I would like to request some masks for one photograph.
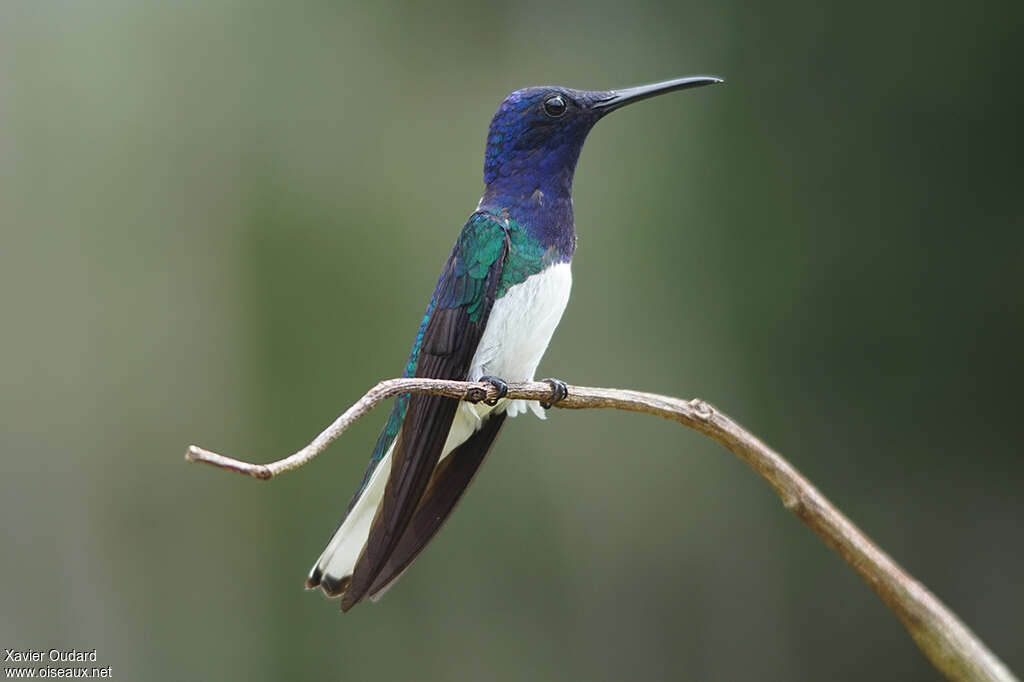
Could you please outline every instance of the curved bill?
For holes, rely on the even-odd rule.
[[[602,113],[607,113],[632,103],[669,92],[725,82],[722,79],[714,76],[692,76],[652,84],[617,90],[610,91],[607,98],[603,98],[594,104],[593,108]]]

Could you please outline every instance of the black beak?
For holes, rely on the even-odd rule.
[[[603,115],[628,104],[669,92],[725,82],[722,79],[714,76],[694,76],[607,92],[607,97],[598,100],[593,106],[594,109]]]

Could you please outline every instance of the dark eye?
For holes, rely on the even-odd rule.
[[[546,114],[551,117],[556,118],[561,116],[566,112],[567,108],[566,102],[561,95],[555,95],[544,100],[544,109]]]

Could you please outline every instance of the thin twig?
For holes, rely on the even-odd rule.
[[[628,390],[570,386],[568,397],[555,406],[566,409],[612,408],[656,415],[683,424],[712,438],[743,460],[774,488],[786,508],[793,512],[843,558],[895,612],[927,658],[949,679],[1015,681],[1013,674],[945,605],[879,548],[782,457],[718,409],[699,399],[687,400]],[[415,378],[385,380],[376,385],[305,447],[286,458],[267,464],[254,464],[226,457],[192,445],[185,454],[186,460],[202,462],[266,480],[305,464],[322,452],[352,424],[382,401],[406,393],[435,394],[473,402],[498,396],[491,384]],[[507,399],[546,400],[551,396],[551,386],[542,382],[510,384]]]

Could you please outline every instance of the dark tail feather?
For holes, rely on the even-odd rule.
[[[394,551],[368,591],[369,596],[377,595],[400,576],[438,532],[451,513],[474,478],[506,418],[506,413],[490,415],[479,430],[446,457],[436,469],[426,492],[410,524],[406,529]]]
[[[347,611],[362,600],[394,551],[424,495],[439,459],[459,404],[458,400],[432,395],[414,395],[410,400],[407,414],[393,451],[391,470],[384,492],[371,525],[368,538],[354,569],[351,581],[342,598],[341,610]]]

